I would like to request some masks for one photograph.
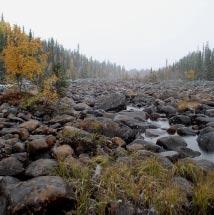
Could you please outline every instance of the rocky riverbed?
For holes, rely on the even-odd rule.
[[[214,82],[178,82],[145,83],[129,81],[79,80],[71,83],[64,97],[50,107],[37,107],[29,110],[3,102],[0,105],[0,214],[77,214],[78,199],[75,185],[72,180],[66,180],[66,174],[58,167],[63,163],[77,163],[80,169],[89,164],[96,156],[106,156],[114,160],[114,163],[127,163],[130,159],[129,155],[133,153],[139,153],[142,161],[150,157],[155,157],[172,170],[178,161],[192,162],[206,174],[214,170]],[[144,204],[134,205],[131,200],[121,205],[113,198],[105,206],[105,214],[165,214],[153,205]],[[185,186],[191,190],[193,181],[179,175],[180,178],[172,177],[183,190]],[[92,178],[101,177],[103,166],[97,163],[91,168],[94,172]],[[102,214],[93,209],[97,190],[90,197],[90,210],[85,214]],[[188,199],[191,199],[192,191],[188,191]],[[191,207],[186,199],[185,207]]]

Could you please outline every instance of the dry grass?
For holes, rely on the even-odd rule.
[[[82,164],[77,160],[73,160],[69,163],[61,162],[56,170],[57,174],[66,179],[75,189],[77,203],[75,212],[71,214],[87,214],[92,208],[95,214],[105,214],[106,207],[112,202],[122,202],[126,204],[130,203],[136,208],[141,207],[154,208],[160,215],[189,214],[212,214],[214,207],[214,173],[211,173],[206,176],[202,173],[201,169],[192,162],[187,160],[177,163],[175,169],[168,170],[160,163],[156,157],[152,157],[141,160],[135,155],[130,155],[131,162],[128,163],[116,162],[110,157],[105,155],[100,155],[91,158],[91,161],[87,164]],[[193,199],[187,199],[186,193],[178,186],[171,183],[173,177],[178,175],[184,177],[194,182],[194,190]],[[95,169],[97,165],[101,165],[101,173],[95,178],[93,177]],[[188,209],[186,208],[191,205]]]
[[[204,215],[207,214],[213,214],[214,212],[214,172],[210,173],[207,176],[200,179],[194,189],[193,201],[194,211],[195,213]]]
[[[199,101],[189,100],[180,100],[179,102],[178,100],[177,106],[177,110],[181,112],[186,111],[190,109],[193,110],[197,109],[201,104]]]
[[[203,170],[192,161],[188,160],[181,160],[176,163],[174,171],[175,171],[175,175],[178,175],[185,178],[190,181],[194,183],[195,183],[203,177]]]

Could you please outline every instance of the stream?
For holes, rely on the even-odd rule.
[[[167,129],[171,127],[167,118],[160,118],[156,121],[153,121],[149,119],[147,121],[157,126],[159,128],[155,129],[161,134],[157,137],[149,137],[144,133],[141,134],[143,138],[147,141],[152,142],[150,143],[156,144],[157,140],[162,137],[173,136],[180,136],[176,133],[172,135],[167,132]],[[195,151],[197,151],[201,153],[201,155],[197,157],[193,158],[198,160],[202,159],[205,159],[214,162],[214,152],[211,152],[209,153],[201,149],[198,144],[197,139],[198,135],[194,136],[182,136],[182,138],[186,141],[187,145],[187,147]],[[139,110],[143,111],[143,108],[138,108],[130,106],[127,106],[127,110]]]

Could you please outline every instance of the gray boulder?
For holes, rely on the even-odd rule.
[[[57,162],[55,160],[51,159],[40,159],[33,162],[26,168],[25,175],[29,177],[36,177],[41,176],[52,175],[54,172],[54,170],[57,166]]]
[[[7,157],[9,158],[5,158],[0,161],[0,176],[15,176],[21,174],[24,170],[23,165],[19,160],[14,157]]]
[[[95,109],[101,109],[107,111],[117,110],[117,111],[125,109],[126,105],[126,98],[124,94],[118,93],[112,93],[108,95],[104,95],[97,98],[95,105]]]
[[[163,137],[159,139],[158,139],[156,144],[163,147],[164,149],[169,150],[176,151],[180,148],[182,147],[186,147],[187,145],[186,141],[181,137],[179,136],[170,136],[166,137]]]

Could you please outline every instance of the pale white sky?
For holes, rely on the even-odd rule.
[[[124,66],[129,69],[136,68],[156,68],[164,65],[167,58],[171,62],[180,58],[189,52],[202,46],[203,42],[209,41],[211,47],[214,47],[214,29],[213,25],[214,19],[214,0],[0,0],[0,12],[3,12],[6,20],[14,24],[24,25],[27,29],[32,28],[36,35],[45,38],[53,37],[67,48],[75,49],[79,42],[81,52],[98,60],[109,60]]]

